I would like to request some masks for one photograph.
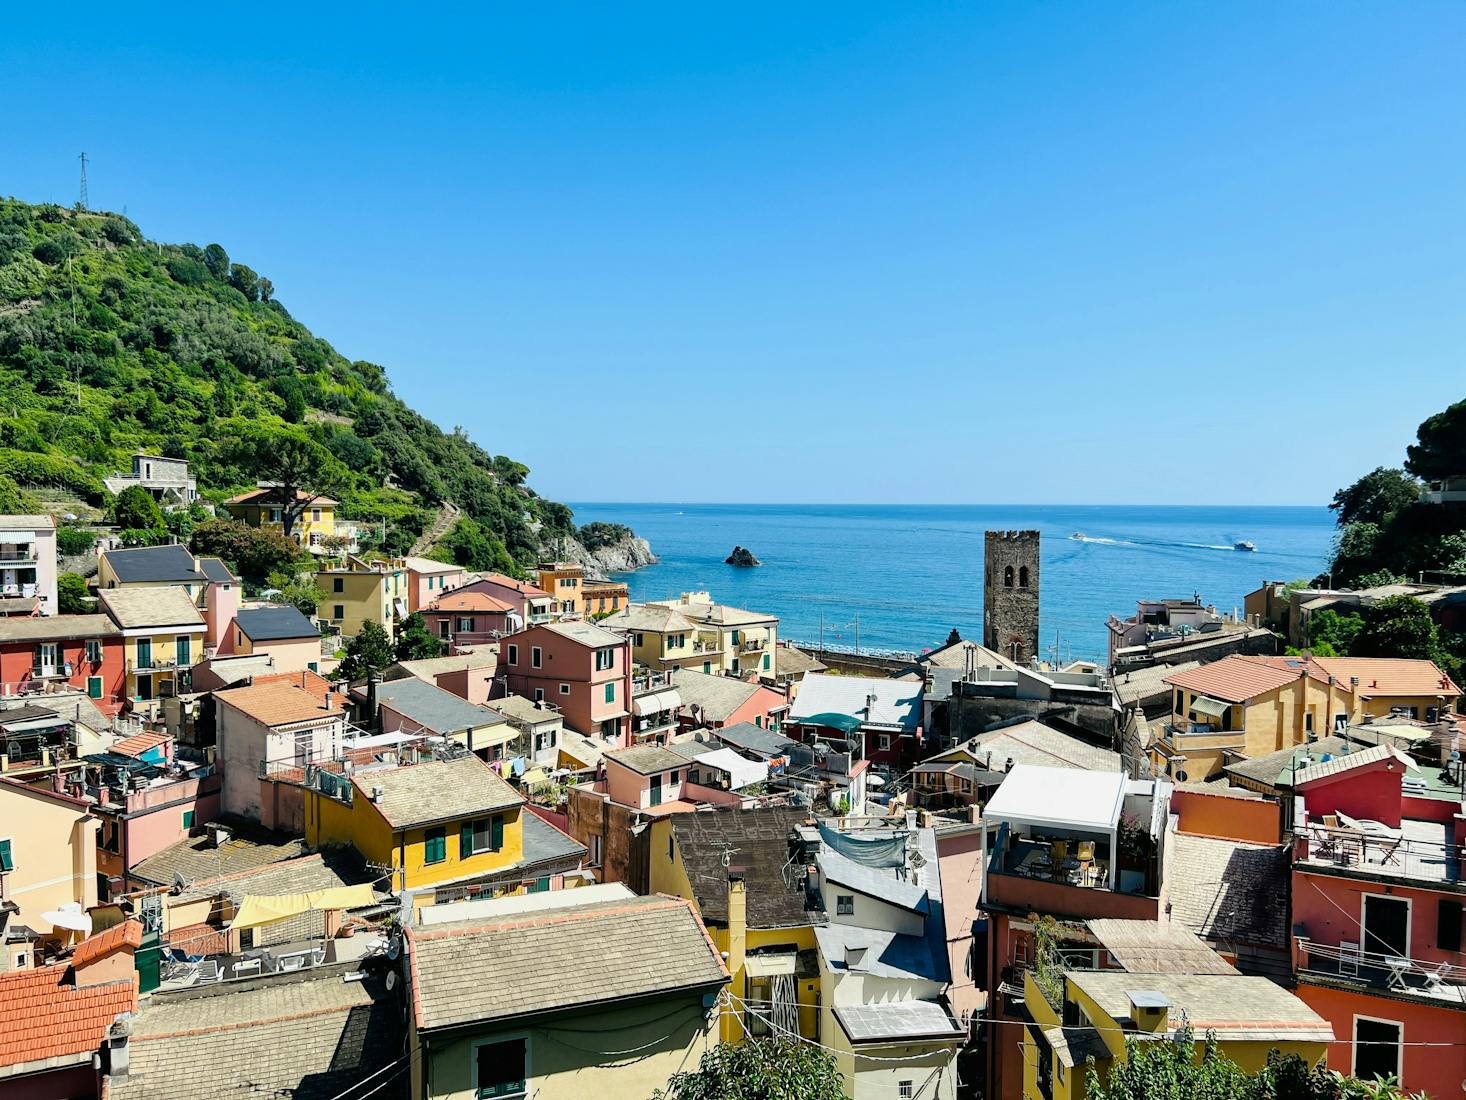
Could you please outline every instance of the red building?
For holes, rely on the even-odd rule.
[[[510,621],[516,612],[513,605],[485,592],[465,589],[440,595],[421,611],[425,627],[433,635],[456,646],[472,646],[492,642],[520,624]]]
[[[1332,1024],[1339,1041],[1329,1049],[1330,1067],[1362,1077],[1397,1075],[1403,1090],[1438,1097],[1458,1095],[1466,1074],[1466,959],[1462,953],[1462,912],[1466,894],[1460,864],[1466,821],[1463,817],[1461,762],[1431,763],[1412,759],[1390,747],[1380,746],[1338,756],[1319,755],[1298,771],[1292,784],[1303,803],[1303,819],[1296,823],[1292,894],[1294,948],[1299,996]]]
[[[500,644],[500,669],[506,680],[509,693],[556,706],[568,727],[613,749],[629,744],[632,691],[632,664],[630,642],[624,637],[582,620],[535,625],[504,638]]]
[[[43,693],[63,685],[87,694],[107,717],[113,717],[121,707],[125,691],[125,669],[123,639],[120,629],[104,614],[0,618],[0,694],[11,696]]]

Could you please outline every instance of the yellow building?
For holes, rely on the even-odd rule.
[[[581,582],[582,604],[582,612],[586,617],[601,618],[621,610],[630,604],[629,587],[624,581],[618,581],[594,579],[585,579]]]
[[[708,592],[682,592],[676,600],[654,601],[654,605],[672,608],[694,623],[700,631],[709,633],[717,638],[717,656],[707,671],[741,677],[750,672],[757,672],[760,678],[775,679],[774,653],[777,645],[778,617],[714,603]]]
[[[540,563],[537,568],[537,586],[551,595],[555,601],[554,609],[557,615],[579,615],[583,612],[582,589],[584,578],[584,568],[576,563],[560,562]]]
[[[1332,1026],[1299,998],[1266,978],[1232,973],[1140,973],[1121,970],[1078,970],[1063,972],[1063,1003],[1050,1005],[1031,969],[1024,971],[1024,1003],[1034,1022],[1022,1030],[1025,1100],[1085,1100],[1087,1061],[1092,1056],[1102,1079],[1116,1062],[1126,1060],[1128,1040],[1168,1041],[1187,1023],[1193,1024],[1198,1060],[1207,1033],[1215,1034],[1223,1054],[1251,1075],[1265,1067],[1270,1050],[1297,1055],[1313,1066],[1322,1061],[1333,1038]]]
[[[807,811],[791,807],[736,808],[721,807],[694,813],[671,814],[650,820],[649,891],[685,898],[695,904],[713,942],[724,956],[730,977],[730,990],[742,1003],[720,1020],[720,1042],[741,1042],[748,1033],[761,1037],[795,1025],[807,1039],[818,1036],[820,991],[814,924],[825,922],[821,912],[805,908],[805,896],[797,878],[785,878],[790,856],[790,834],[807,819]],[[731,852],[725,867],[724,852]]]
[[[631,642],[633,658],[636,664],[657,671],[687,667],[717,675],[723,668],[723,653],[719,630],[700,627],[674,608],[654,604],[633,604],[598,621],[600,626],[625,635]]]
[[[399,559],[369,561],[349,555],[342,566],[319,570],[315,575],[316,582],[326,594],[318,609],[318,617],[327,621],[346,638],[354,637],[368,621],[376,621],[394,639],[398,624],[408,617],[409,577],[405,562]]]
[[[1310,736],[1324,736],[1341,723],[1357,722],[1368,716],[1385,717],[1398,710],[1427,720],[1453,707],[1460,690],[1432,661],[1356,658],[1264,657],[1234,655],[1175,675],[1165,680],[1172,688],[1172,713],[1150,750],[1153,764],[1180,781],[1202,781],[1236,759],[1260,756],[1303,744]]]
[[[326,496],[313,496],[296,490],[296,502],[305,506],[293,523],[290,537],[304,548],[323,551],[330,550],[338,535],[350,537],[349,532],[338,529],[335,512],[339,502]],[[277,486],[264,486],[227,500],[223,506],[229,515],[254,527],[273,529],[283,533],[283,514],[285,499],[282,488]]]
[[[103,590],[99,597],[100,608],[120,627],[124,642],[125,698],[131,700],[135,709],[161,697],[189,691],[193,664],[203,659],[206,628],[205,620],[185,587],[129,587]]]
[[[34,966],[32,937],[20,934],[9,936],[10,929],[29,929],[44,936],[52,933],[65,940],[75,934],[54,926],[42,914],[71,906],[81,913],[97,903],[97,833],[100,820],[91,814],[88,802],[41,787],[33,787],[10,779],[0,779],[0,971]]]
[[[369,864],[394,868],[396,889],[413,890],[491,879],[524,863],[522,797],[479,758],[470,755],[453,760],[433,760],[407,766],[363,770],[306,789],[305,838],[311,847],[347,844],[357,849]]]

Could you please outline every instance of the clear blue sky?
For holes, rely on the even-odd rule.
[[[1319,503],[1362,471],[1399,460],[1419,420],[1466,394],[1466,9],[1461,3],[1118,4],[682,4],[538,6],[444,17],[435,5],[311,12],[232,5],[23,5],[8,12],[0,49],[0,191],[31,200],[75,200],[78,151],[90,154],[92,206],[125,210],[154,239],[219,243],[269,278],[290,310],[347,355],[384,363],[399,395],[430,416],[530,465],[537,489],[565,500]]]

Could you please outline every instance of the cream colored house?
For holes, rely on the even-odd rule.
[[[723,656],[721,633],[717,628],[700,626],[675,609],[659,604],[633,604],[600,620],[599,625],[627,637],[631,641],[633,659],[636,664],[657,671],[679,668],[690,668],[711,673],[722,670]]]
[[[751,672],[773,681],[777,674],[774,657],[779,619],[774,616],[715,603],[707,591],[682,592],[676,600],[653,601],[652,605],[674,609],[696,626],[700,632],[717,637],[717,658],[706,662],[711,667],[703,669],[702,664],[693,665],[699,670],[741,677]]]
[[[43,915],[70,903],[84,911],[97,903],[97,834],[100,820],[90,813],[90,803],[69,795],[7,779],[0,779],[0,933],[22,926],[45,935],[55,932],[65,938],[75,934],[56,928]],[[0,969],[15,969],[32,965],[30,941],[17,939],[0,951]],[[0,934],[0,942],[11,938]]]
[[[99,596],[100,607],[120,627],[123,637],[125,666],[125,697],[133,701],[135,709],[160,697],[189,690],[192,665],[203,658],[206,629],[205,619],[185,587],[129,587],[103,590]]]

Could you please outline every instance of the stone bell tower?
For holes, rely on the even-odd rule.
[[[1020,531],[989,531],[985,532],[984,623],[983,644],[1020,664],[1026,664],[1038,655],[1040,594],[1040,533],[1035,530]]]

